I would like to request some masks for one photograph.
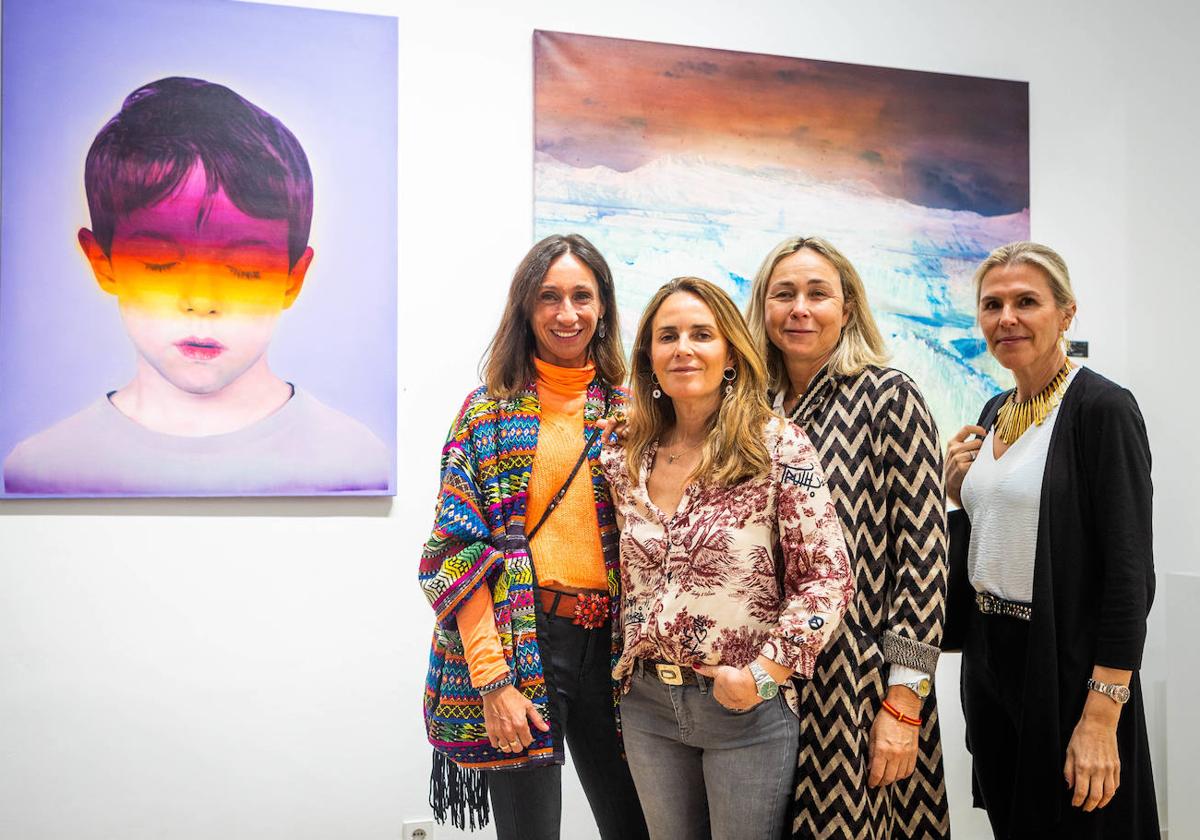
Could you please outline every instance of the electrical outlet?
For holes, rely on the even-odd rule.
[[[430,819],[406,820],[402,826],[402,840],[433,840],[434,836],[434,820]]]

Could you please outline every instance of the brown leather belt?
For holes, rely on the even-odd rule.
[[[639,659],[636,667],[640,672],[653,677],[666,685],[678,686],[683,685],[698,685],[696,673],[692,667],[668,662]]]
[[[539,589],[539,600],[544,613],[570,619],[576,624],[591,629],[602,627],[609,617],[609,596],[608,592],[584,591],[573,593],[549,589]]]

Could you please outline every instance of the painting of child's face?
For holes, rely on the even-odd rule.
[[[203,165],[195,164],[177,190],[158,203],[117,217],[110,254],[106,256],[90,231],[80,230],[79,239],[101,287],[117,297],[124,325],[140,357],[172,385],[190,394],[217,393],[254,366],[265,354],[280,313],[296,300],[313,253],[309,248],[294,267],[289,266],[288,221],[254,218],[238,209],[222,189],[209,194]]]

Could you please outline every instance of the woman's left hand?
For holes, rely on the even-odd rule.
[[[712,680],[712,688],[715,699],[723,706],[732,711],[741,712],[747,711],[762,702],[757,691],[757,685],[748,668],[736,668],[725,665],[712,666],[706,665],[694,665],[694,670]]]
[[[1120,764],[1116,736],[1116,717],[1100,718],[1091,715],[1085,710],[1070,739],[1066,753],[1064,773],[1068,786],[1073,788],[1072,805],[1088,812],[1108,805],[1120,784]]]
[[[625,433],[628,427],[628,419],[625,412],[621,411],[607,417],[599,419],[596,424],[601,431],[601,444],[617,447],[623,446]]]
[[[880,787],[908,777],[914,772],[918,748],[920,728],[912,724],[904,723],[881,708],[876,715],[870,732],[868,745],[869,755],[869,774],[868,783],[870,787]]]

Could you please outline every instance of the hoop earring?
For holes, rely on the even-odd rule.
[[[598,336],[601,340],[605,339],[606,335],[606,326],[604,321],[600,319],[597,332]]]
[[[723,378],[727,383],[724,389],[724,394],[727,398],[733,391],[733,383],[737,377],[737,370],[732,367],[726,367],[723,372]]]
[[[652,396],[655,400],[662,398],[662,393],[660,385],[655,374],[652,373],[650,378],[655,387],[652,392]]]

